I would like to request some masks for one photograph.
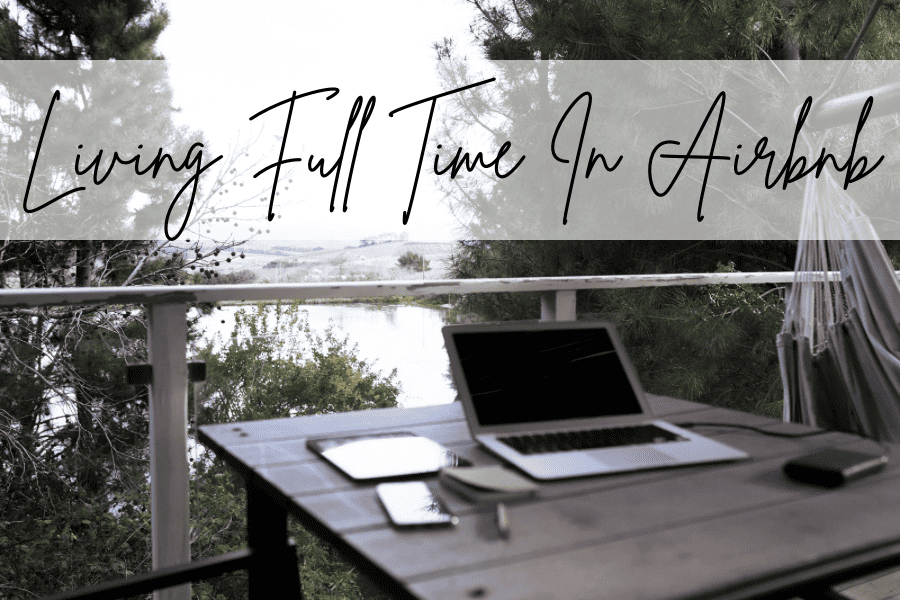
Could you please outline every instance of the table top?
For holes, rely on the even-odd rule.
[[[884,471],[831,491],[785,479],[780,468],[786,460],[827,446],[878,453],[877,443],[837,431],[804,438],[780,438],[728,427],[699,427],[698,432],[750,453],[750,460],[542,482],[536,498],[507,505],[512,531],[506,540],[497,534],[492,507],[478,507],[439,487],[436,476],[424,478],[460,519],[456,528],[401,530],[392,528],[371,484],[355,483],[305,447],[307,437],[397,431],[409,431],[435,440],[478,465],[501,465],[501,461],[472,441],[459,403],[431,407],[383,409],[287,419],[201,426],[200,441],[297,518],[307,528],[341,550],[364,571],[406,595],[426,599],[562,599],[749,598],[783,585],[785,581],[873,558],[879,553],[900,551],[900,446],[892,447],[892,460]],[[803,432],[807,428],[755,415],[652,395],[648,396],[657,415],[671,423],[704,422],[744,424],[781,432]]]

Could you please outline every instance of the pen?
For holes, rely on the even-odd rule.
[[[502,502],[497,502],[495,508],[495,515],[497,528],[499,536],[503,539],[507,539],[509,537],[510,529],[508,514],[505,504]]]

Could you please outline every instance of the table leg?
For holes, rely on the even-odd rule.
[[[280,598],[302,599],[298,562],[294,545],[289,541],[287,533],[287,512],[261,491],[248,484],[247,488],[248,534],[248,545],[254,552],[254,558],[249,571],[249,600],[258,600]]]

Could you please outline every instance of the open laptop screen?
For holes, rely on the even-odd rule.
[[[484,426],[641,414],[642,409],[606,328],[590,328],[506,331],[454,332],[454,342],[479,425]]]

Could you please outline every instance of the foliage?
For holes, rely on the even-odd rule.
[[[398,267],[405,269],[409,269],[416,272],[422,272],[430,270],[429,261],[425,260],[423,256],[410,250],[409,250],[398,258]]]
[[[149,527],[143,490],[146,482],[147,392],[123,386],[125,361],[145,358],[143,310],[119,306],[3,309],[0,313],[0,489],[0,589],[10,597],[32,597],[149,570],[148,544],[142,532]],[[116,3],[89,1],[70,3],[23,0],[17,7],[28,17],[20,27],[5,7],[0,13],[0,59],[101,58],[118,57],[145,58],[165,22],[165,13],[146,1]],[[180,283],[184,256],[164,253],[153,242],[0,241],[0,287],[9,288]],[[41,130],[33,111],[16,110],[14,104],[4,115],[5,127],[0,137],[3,177],[21,177],[29,172],[18,160],[27,160]],[[27,82],[4,81],[5,90],[18,106],[45,105],[47,98],[35,98]],[[161,131],[175,132],[162,117],[154,124]],[[161,101],[166,102],[167,90],[155,83]],[[7,197],[9,207],[20,203]],[[145,189],[151,196],[161,190]]]
[[[7,477],[0,505],[0,582],[3,597],[22,598],[76,588],[150,570],[150,539],[149,486],[145,478],[146,458],[145,430],[131,439],[136,479],[109,486],[110,472],[98,472],[92,480],[64,479],[40,471],[29,476]],[[261,419],[395,406],[399,389],[394,371],[383,377],[369,364],[357,358],[348,340],[338,338],[330,329],[321,336],[311,332],[300,304],[259,306],[238,312],[234,332],[228,340],[207,341],[195,353],[207,362],[207,380],[202,393],[197,395],[200,423]],[[214,556],[246,546],[246,498],[241,480],[204,449],[196,461],[192,455],[191,520],[192,559]],[[291,535],[297,540],[305,596],[325,599],[375,597],[379,594],[331,549],[292,522]],[[194,598],[237,598],[246,597],[246,572],[236,572],[193,585]],[[78,472],[86,464],[82,455],[60,451],[54,462],[43,456],[41,461],[63,472]],[[146,428],[146,395],[142,393],[131,410]],[[63,444],[73,444],[82,435],[74,425],[67,429]],[[193,399],[188,413],[194,415]]]
[[[236,315],[236,325],[231,337],[218,353],[211,344],[200,350],[199,355],[207,364],[206,399],[203,422],[223,422],[264,419],[395,406],[398,389],[394,383],[395,371],[383,380],[372,371],[371,365],[356,358],[347,340],[337,338],[330,329],[320,338],[310,331],[299,303],[286,306],[280,304],[258,305],[252,314],[241,308]]]
[[[321,336],[311,333],[301,304],[258,305],[250,310],[238,310],[234,331],[229,339],[210,342],[198,350],[198,356],[207,362],[207,380],[199,400],[200,423],[267,419],[395,406],[398,389],[395,370],[385,377],[377,374],[369,364],[358,359],[348,340],[337,338],[330,329]],[[199,461],[193,462],[196,480],[192,545],[194,558],[212,556],[245,547],[245,500],[243,484],[206,450]],[[305,597],[312,599],[372,598],[374,592],[369,582],[359,580],[353,570],[332,550],[293,522],[290,529],[301,558],[301,579]],[[195,597],[238,598],[246,595],[246,577],[244,573],[235,573],[194,585]]]
[[[498,78],[492,100],[480,92],[448,99],[448,115],[433,142],[453,149],[469,128],[489,136],[497,146],[505,140],[527,137],[528,129],[551,113],[557,119],[565,108],[553,105],[559,81],[553,77],[551,61],[582,60],[712,59],[716,60],[837,59],[845,57],[870,7],[869,0],[709,2],[642,0],[627,3],[539,0],[468,1],[479,12],[471,30],[487,58],[528,61],[508,67],[509,75]],[[646,387],[652,392],[774,415],[780,414],[781,389],[774,340],[784,313],[779,290],[770,286],[712,286],[578,292],[578,314],[584,317],[606,317],[617,323]],[[795,242],[653,242],[637,240],[579,241],[519,241],[462,241],[454,250],[452,272],[455,277],[510,277],[709,272],[719,269],[742,271],[792,270],[796,248]],[[502,191],[476,172],[462,181],[441,179],[447,201],[456,214],[475,214],[475,223],[500,222],[514,231],[530,221],[551,222],[557,218],[545,212],[556,187],[545,188],[545,174],[525,172]],[[490,320],[534,319],[541,313],[538,294],[478,294],[459,299],[454,310],[462,317]],[[900,13],[893,4],[882,6],[858,57],[866,59],[898,59],[897,33],[900,29]],[[465,58],[458,56],[451,39],[436,45],[447,90],[475,81]],[[532,196],[542,202],[519,212],[506,200]],[[605,191],[604,207],[614,195],[630,202],[634,194]],[[615,106],[604,105],[604,119],[616,121]],[[488,119],[501,113],[507,121],[498,125]],[[896,176],[881,186],[888,196]],[[673,95],[672,104],[692,99]],[[522,94],[533,101],[515,103]],[[735,196],[752,191],[734,189]],[[491,232],[474,231],[486,239]]]
[[[219,278],[220,272],[207,270],[201,275],[195,276],[198,284],[222,285],[243,284],[253,283],[256,279],[256,273],[248,269],[240,269],[242,270],[225,273]],[[211,277],[206,277],[207,272],[211,274]]]
[[[18,0],[18,8],[28,12],[28,24],[22,29],[15,59],[35,59],[77,60],[87,56],[100,61],[113,57],[122,60],[140,60],[160,58],[153,50],[154,43],[168,22],[168,14],[152,0],[78,0],[63,2],[40,0]]]
[[[496,2],[469,0],[480,16],[471,28],[489,59],[532,59],[539,55],[546,59],[595,60],[717,60],[802,59],[826,60],[843,58],[852,44],[871,5],[870,0],[831,1],[798,0],[776,3],[765,0],[741,2],[711,2],[636,0],[626,4],[583,1],[559,2],[552,0],[507,0]],[[900,15],[895,5],[884,3],[858,58],[896,59],[898,51],[895,44]]]
[[[616,323],[647,391],[771,415],[780,414],[780,386],[774,341],[784,314],[780,290],[772,285],[719,285],[580,291],[577,296],[577,313],[584,318],[603,318]],[[490,241],[460,243],[451,259],[453,277],[502,277],[567,276],[582,274],[640,274],[721,271],[789,270],[793,244],[726,242],[713,245],[682,242],[617,241],[611,242]],[[540,316],[540,296],[536,294],[479,294],[460,297],[454,309],[459,315],[473,314],[490,321],[533,319]],[[719,267],[705,268],[711,262]]]
[[[627,293],[611,294],[619,297],[611,300],[623,312],[613,315],[626,336],[626,344],[631,347],[636,364],[648,391],[776,417],[781,415],[781,390],[777,356],[773,341],[781,326],[784,307],[779,289],[772,287],[761,293],[764,286],[738,285],[709,285],[692,291],[686,288],[654,288],[648,293]],[[726,266],[719,264],[715,272],[736,272],[733,264]]]
[[[12,598],[40,596],[150,570],[148,497],[146,492],[148,423],[146,390],[124,387],[126,361],[146,360],[144,309],[140,307],[109,305],[89,307],[19,307],[0,310],[0,491],[0,596]],[[20,0],[17,24],[7,5],[0,10],[0,59],[54,59],[157,58],[152,45],[167,21],[164,9],[149,0],[56,2],[51,0]],[[213,253],[201,249],[196,238],[193,247],[174,247],[168,242],[127,241],[17,241],[12,237],[0,243],[0,288],[30,289],[75,286],[179,285],[187,282],[190,267],[212,270],[219,247]],[[0,176],[5,182],[29,176],[28,155],[36,146],[44,116],[31,107],[46,107],[48,90],[20,78],[4,78],[6,103],[0,135]],[[133,103],[135,112],[151,106],[157,109],[149,126],[172,143],[173,154],[197,136],[175,127],[171,119],[171,93],[162,69],[142,87],[122,88],[119,93],[144,95]],[[76,120],[79,109],[107,88],[82,71],[83,80],[60,82],[63,89],[79,91],[78,100],[63,98],[57,108]],[[148,177],[140,189],[113,179],[105,184],[118,204],[141,191],[153,200],[174,195]],[[237,147],[211,192],[198,194],[196,218],[202,218],[211,198],[225,185],[238,186],[235,160],[243,155]],[[42,168],[34,177],[45,193],[65,184],[50,153],[42,153]],[[148,131],[125,132],[111,114],[103,130],[101,144]],[[21,199],[12,197],[13,186],[4,185],[0,194],[5,211],[21,205]],[[77,212],[84,203],[71,203],[65,224],[85,221]],[[7,225],[14,219],[4,211],[0,224]]]
[[[149,490],[145,488],[112,499],[73,489],[53,500],[48,494],[42,497],[45,503],[39,512],[14,514],[4,507],[8,520],[0,523],[0,554],[5,558],[0,563],[0,581],[13,583],[0,584],[0,596],[7,598],[31,597],[102,582],[150,570],[150,533]],[[4,499],[4,503],[15,504],[22,496],[15,494]],[[26,496],[28,508],[37,509],[34,499]],[[28,527],[20,526],[26,520]]]
[[[680,186],[661,200],[651,193],[645,177],[649,152],[661,140],[678,139],[687,144],[697,125],[684,127],[686,105],[697,105],[697,121],[718,91],[729,88],[729,109],[741,120],[726,118],[716,149],[746,147],[764,133],[773,137],[768,143],[788,144],[795,124],[793,114],[807,92],[823,91],[829,81],[808,81],[825,68],[799,70],[794,64],[769,66],[769,59],[840,59],[847,53],[870,6],[869,0],[810,2],[796,0],[778,5],[767,0],[740,2],[705,2],[642,0],[627,3],[541,0],[469,0],[480,16],[471,28],[486,57],[521,59],[490,67],[496,81],[444,99],[442,123],[433,128],[429,146],[441,148],[445,163],[457,148],[498,148],[511,141],[513,153],[503,159],[507,172],[520,156],[530,157],[512,178],[500,180],[488,169],[478,169],[464,177],[435,177],[452,212],[480,239],[560,239],[591,236],[602,230],[606,239],[653,237],[664,240],[691,209],[673,198]],[[727,238],[731,227],[762,236],[776,230],[775,239],[791,235],[801,212],[803,186],[796,182],[775,200],[756,175],[736,179],[728,169],[710,169],[701,161],[688,161],[681,178],[708,181],[703,224],[715,224],[715,237]],[[585,130],[584,161],[592,144],[603,141],[598,150],[624,155],[626,173],[599,181],[596,169],[590,185],[579,176],[566,226],[561,225],[570,172],[547,158],[547,143],[570,102],[589,89],[594,107]],[[893,6],[881,8],[858,56],[869,59],[894,59],[900,57],[896,39],[900,26],[900,14]],[[452,39],[436,46],[440,58],[438,69],[445,90],[458,89],[487,77],[453,47]],[[900,167],[887,163],[868,181],[857,186],[862,209],[893,207],[894,191],[900,183]],[[618,61],[631,66],[615,86],[589,79],[575,60]],[[746,61],[740,74],[713,72],[697,59]],[[650,59],[694,59],[695,63],[679,65],[675,74],[641,63]],[[869,119],[866,136],[887,136],[895,124],[890,119]],[[881,86],[881,82],[871,81],[861,89]],[[753,90],[752,94],[731,94],[738,89]],[[622,89],[634,90],[625,100]],[[738,103],[748,95],[754,102]]]

